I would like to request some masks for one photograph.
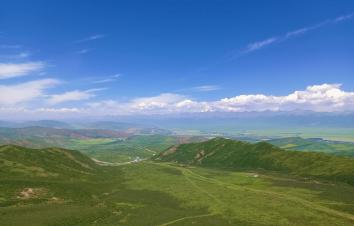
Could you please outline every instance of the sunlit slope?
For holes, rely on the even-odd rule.
[[[74,177],[80,175],[87,175],[91,174],[97,170],[97,166],[91,159],[77,151],[55,148],[37,149],[33,149],[12,145],[0,146],[0,175],[5,178],[22,177]]]
[[[308,152],[288,151],[284,150],[265,142],[253,144],[245,142],[236,141],[220,138],[214,139],[200,143],[184,144],[173,147],[161,153],[156,159],[167,161],[172,161],[180,163],[200,165],[204,166],[221,168],[242,169],[262,169],[282,172],[305,177],[314,177],[328,180],[345,182],[354,185],[354,158],[340,157],[329,155],[322,153]]]

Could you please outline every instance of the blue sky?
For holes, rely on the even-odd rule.
[[[189,1],[185,0],[141,1],[35,1],[4,0],[0,9],[0,116],[34,114],[52,115],[97,114],[96,108],[102,109],[99,115],[111,114],[168,113],[218,111],[306,110],[321,111],[352,111],[354,107],[354,1],[315,1]]]

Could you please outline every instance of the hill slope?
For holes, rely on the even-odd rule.
[[[89,175],[95,172],[97,165],[89,158],[77,151],[75,151],[57,148],[33,149],[12,145],[0,146],[0,174],[3,178],[26,177],[66,177],[75,177],[85,175]]]
[[[312,177],[336,181],[342,181],[354,185],[354,159],[350,158],[333,156],[321,153],[309,152],[286,151],[265,142],[253,144],[245,142],[236,141],[220,138],[216,138],[205,142],[189,144],[184,144],[170,148],[159,155],[154,159],[165,161],[174,161],[186,164],[194,164],[211,167],[242,169],[262,169],[282,172],[305,177]]]
[[[1,225],[23,225],[34,226],[61,225],[76,226],[99,225],[194,225],[208,226],[217,225],[250,225],[254,226],[275,225],[354,225],[354,187],[342,183],[330,184],[299,180],[293,177],[264,172],[257,174],[253,172],[236,172],[198,167],[184,167],[174,164],[148,161],[118,166],[97,166],[88,158],[78,152],[56,148],[42,149],[29,149],[11,145],[0,146],[0,207]]]

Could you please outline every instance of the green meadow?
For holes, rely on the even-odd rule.
[[[29,178],[1,178],[1,191],[0,206],[1,225],[162,225],[311,225],[354,225],[354,188],[345,184],[334,184],[317,181],[309,181],[273,173],[250,171],[228,171],[195,167],[189,167],[166,163],[142,162],[116,167],[102,167],[93,175],[74,178],[67,180],[35,177]],[[28,198],[17,197],[27,188],[32,188],[36,194]]]
[[[200,143],[183,144],[171,147],[160,153],[150,160],[113,166],[98,165],[92,159],[78,151],[57,148],[33,149],[10,145],[0,146],[0,225],[9,226],[81,226],[92,225],[173,226],[194,225],[198,226],[269,225],[354,225],[354,188],[349,177],[353,174],[351,162],[351,158],[333,156],[320,153],[285,151],[264,142],[254,144],[218,138]],[[79,145],[95,145],[112,141],[111,140],[91,140]],[[283,165],[269,159],[287,159]],[[311,164],[312,159],[317,159],[319,164]],[[140,143],[146,145],[147,141],[139,139]],[[325,168],[324,161],[333,168]],[[306,159],[307,163],[303,165],[301,159]]]

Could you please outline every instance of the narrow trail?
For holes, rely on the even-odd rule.
[[[192,180],[189,178],[188,174],[187,174],[184,172],[182,172],[188,182],[194,187],[198,190],[205,194],[211,198],[217,203],[220,205],[222,205],[222,201],[215,196],[210,193],[204,189],[203,189],[199,186]]]
[[[97,164],[103,166],[119,166],[126,165],[134,163],[137,163],[145,160],[147,159],[132,160],[132,161],[117,163],[107,162],[95,159],[96,158],[90,158]]]
[[[177,219],[170,221],[169,222],[158,225],[159,226],[165,226],[173,224],[184,220],[191,219],[206,217],[216,215],[214,214],[204,214],[202,215],[190,216]]]
[[[225,182],[212,178],[208,178],[192,171],[192,170],[185,168],[174,166],[168,164],[152,163],[154,164],[158,164],[163,166],[168,167],[174,168],[180,170],[184,175],[188,175],[192,178],[217,185],[222,186],[228,189],[240,191],[249,191],[279,197],[293,202],[298,203],[308,208],[334,216],[344,218],[349,220],[354,221],[354,215],[347,213],[338,211],[303,199],[302,198],[289,196],[285,194],[280,193],[271,191],[260,190],[258,189],[241,187],[237,185]]]
[[[152,150],[148,148],[144,148],[144,150],[150,152],[151,154],[152,152],[154,156],[155,154],[156,156],[157,152]]]

